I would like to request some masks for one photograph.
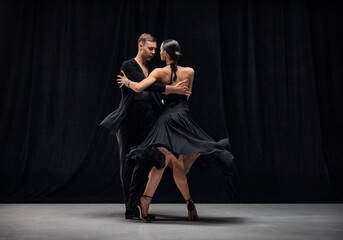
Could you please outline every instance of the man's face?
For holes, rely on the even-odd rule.
[[[150,61],[153,57],[155,54],[156,46],[157,46],[156,42],[146,41],[144,45],[143,45],[141,49],[142,51],[141,50],[142,57],[148,61]]]

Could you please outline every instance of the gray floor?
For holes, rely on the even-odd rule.
[[[186,218],[187,211],[184,204],[151,204],[151,213],[156,214],[157,219],[150,223],[144,223],[138,220],[123,220],[123,204],[0,204],[0,240],[9,239],[13,240],[26,239],[30,240],[51,239],[61,240],[68,239],[109,239],[113,240],[124,239],[142,239],[146,240],[159,239],[171,239],[175,240],[184,239],[233,239],[237,240],[244,239],[252,240],[259,239],[264,240],[301,239],[322,240],[343,239],[343,204],[197,204],[198,213],[200,218],[198,222],[188,222]]]

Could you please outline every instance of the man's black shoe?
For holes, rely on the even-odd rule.
[[[150,214],[149,213],[147,217],[151,219],[149,220],[154,220],[156,218],[155,215]],[[140,217],[138,212],[135,212],[134,216],[133,214],[133,217],[138,218]]]
[[[133,219],[133,211],[131,211],[127,209],[126,208],[125,215],[125,219]]]

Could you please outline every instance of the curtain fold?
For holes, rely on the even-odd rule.
[[[1,83],[0,156],[0,202],[122,202],[122,192],[119,177],[119,159],[116,139],[98,125],[103,118],[117,107],[121,96],[115,80],[122,62],[137,55],[137,37],[146,31],[159,39],[156,55],[149,65],[153,68],[163,66],[159,58],[159,45],[164,39],[175,38],[180,44],[184,57],[181,64],[195,68],[195,79],[190,104],[193,117],[202,128],[215,139],[229,137],[236,167],[235,174],[236,194],[232,200],[229,196],[228,184],[211,162],[201,158],[194,164],[189,175],[190,191],[198,202],[341,202],[343,197],[342,185],[343,181],[343,115],[341,108],[343,101],[343,59],[342,2],[316,0],[244,1],[147,1],[143,0],[115,1],[83,1],[79,0],[61,1],[20,0],[15,2],[3,1],[0,8],[1,27],[0,58],[2,77]],[[173,181],[171,171],[167,170],[155,197],[156,202],[181,202],[182,198]]]

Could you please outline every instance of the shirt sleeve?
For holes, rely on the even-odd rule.
[[[152,92],[165,92],[166,88],[166,85],[161,84],[157,83],[155,83],[153,84],[147,88],[146,87],[145,91]]]

